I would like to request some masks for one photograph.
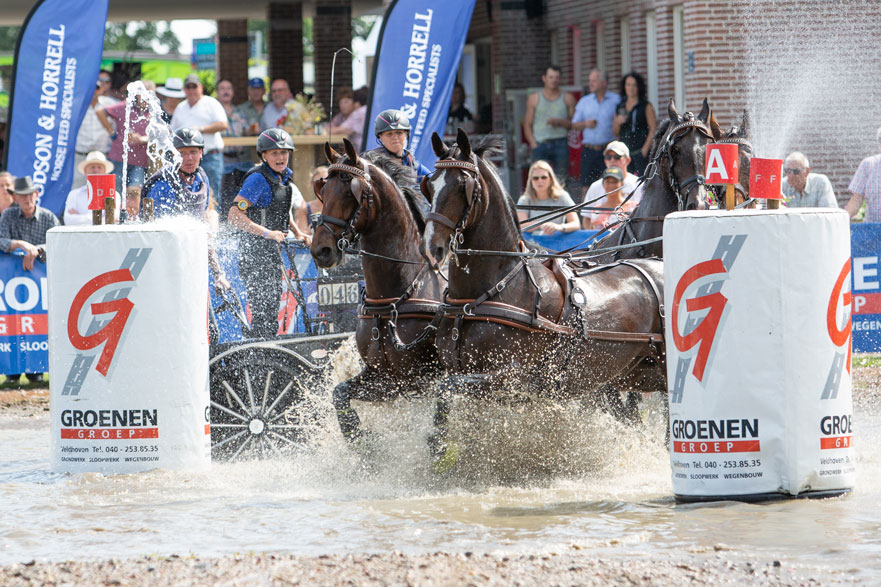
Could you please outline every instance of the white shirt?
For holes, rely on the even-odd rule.
[[[76,141],[75,152],[82,154],[87,154],[93,151],[99,151],[106,154],[110,146],[110,137],[98,119],[95,108],[97,107],[106,107],[114,103],[108,98],[103,96],[99,96],[97,105],[93,106],[90,104],[79,128]]]
[[[88,183],[70,192],[66,200],[64,209],[63,220],[65,225],[73,226],[78,225],[92,225],[92,211],[88,208],[90,199]],[[121,198],[118,194],[115,199],[116,209],[116,217],[119,218],[121,203]]]
[[[584,198],[584,202],[595,200],[602,197],[605,193],[602,178],[592,183],[589,187]],[[625,197],[635,190],[638,181],[638,177],[631,173],[627,173],[623,182],[622,191]],[[638,203],[642,196],[644,186],[640,185],[638,190],[628,202]],[[595,212],[586,208],[581,210],[582,217],[590,217]],[[600,206],[602,202],[598,201],[590,206]]]
[[[202,127],[221,121],[226,122],[227,118],[225,110],[218,100],[209,96],[203,96],[193,107],[185,100],[178,104],[172,117],[171,126],[173,131],[187,127]],[[207,134],[203,133],[205,144],[204,151],[222,150],[224,145],[220,132]]]

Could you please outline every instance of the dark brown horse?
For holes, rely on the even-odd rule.
[[[434,174],[423,181],[422,187],[433,199],[424,239],[428,255],[440,260],[452,252],[444,320],[436,333],[441,364],[453,375],[442,388],[445,392],[510,397],[509,382],[516,390],[544,397],[581,397],[613,380],[623,390],[646,384],[644,377],[633,377],[645,357],[659,358],[663,332],[659,304],[663,296],[663,264],[655,259],[624,262],[591,269],[542,262],[534,257],[517,255],[525,250],[513,202],[508,196],[493,165],[483,157],[500,144],[488,139],[473,146],[460,128],[455,145],[447,146],[435,132],[431,142],[439,160]],[[651,382],[651,390],[664,390],[663,372]]]
[[[669,213],[681,210],[708,209],[708,191],[704,177],[706,143],[712,143],[722,132],[712,117],[710,108],[705,98],[700,113],[696,116],[690,112],[679,115],[671,98],[668,107],[668,118],[659,124],[654,136],[649,155],[649,164],[645,171],[642,196],[630,219],[617,227],[594,248],[599,249],[630,244],[658,238],[662,235],[663,219]],[[602,263],[617,259],[627,259],[649,257],[663,257],[662,241],[658,241],[621,250],[593,258]]]
[[[388,159],[379,158],[373,163],[358,155],[350,142],[344,139],[345,156],[325,144],[325,154],[330,164],[327,179],[316,185],[316,194],[323,202],[323,213],[314,216],[315,231],[310,252],[320,268],[332,267],[340,263],[347,247],[359,240],[365,285],[356,332],[356,345],[365,366],[359,375],[338,385],[334,390],[333,399],[342,431],[348,439],[359,437],[359,418],[350,405],[350,400],[379,401],[402,395],[416,395],[425,389],[427,380],[432,379],[440,372],[432,330],[426,330],[439,305],[440,295],[438,283],[420,252],[421,232],[425,226],[420,207],[421,194],[400,187],[396,181],[403,169]]]

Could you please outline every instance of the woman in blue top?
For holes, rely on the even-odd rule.
[[[298,236],[308,241],[308,235],[303,234],[293,221],[293,209],[304,204],[301,193],[292,182],[292,171],[289,164],[294,148],[290,135],[282,129],[272,128],[262,132],[257,141],[257,151],[263,161],[248,172],[228,214],[230,224],[241,231],[238,248],[240,273],[244,281],[252,316],[251,336],[268,338],[276,335],[279,327],[278,316],[282,284],[278,243],[283,243],[289,228]]]

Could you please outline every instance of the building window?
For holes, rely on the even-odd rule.
[[[623,75],[631,71],[631,54],[630,23],[629,18],[625,17],[619,21],[620,38],[621,46],[621,70]]]
[[[685,92],[684,61],[685,57],[684,52],[684,16],[683,5],[677,5],[672,7],[673,30],[674,70],[674,99],[678,110],[681,112],[686,110]]]
[[[649,101],[656,105],[658,104],[658,81],[657,42],[657,24],[655,11],[647,11],[645,16],[646,34],[647,70],[646,74],[647,78],[648,94]]]

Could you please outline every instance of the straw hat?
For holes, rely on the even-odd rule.
[[[91,163],[100,163],[104,165],[105,173],[111,173],[114,167],[113,163],[107,160],[106,156],[101,151],[91,151],[86,157],[77,167],[78,173],[85,175],[85,167]]]

